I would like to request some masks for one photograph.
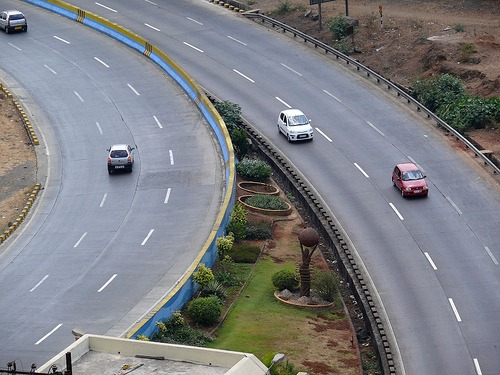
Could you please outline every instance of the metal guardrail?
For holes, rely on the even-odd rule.
[[[345,61],[347,65],[354,65],[358,71],[364,71],[367,77],[374,77],[378,83],[382,83],[386,85],[388,90],[395,90],[398,97],[402,97],[407,100],[407,104],[413,104],[416,108],[418,112],[424,112],[428,118],[433,119],[437,125],[450,133],[459,140],[477,156],[483,160],[485,166],[489,166],[493,170],[493,174],[500,173],[500,168],[466,138],[427,108],[403,90],[396,84],[360,63],[330,46],[292,27],[270,17],[254,12],[246,12],[241,14],[250,19],[258,20],[263,23],[268,22],[273,28],[278,27],[285,32],[290,32],[296,37],[298,36],[304,40],[304,42],[309,42],[313,44],[315,48],[321,48],[327,53],[335,55],[336,59],[341,59]]]

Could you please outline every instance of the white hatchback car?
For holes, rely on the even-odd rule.
[[[278,131],[284,134],[289,142],[301,140],[313,140],[313,129],[310,124],[310,120],[305,116],[303,112],[297,109],[288,109],[280,112],[278,119]]]

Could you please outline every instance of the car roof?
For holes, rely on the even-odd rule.
[[[417,170],[421,169],[415,164],[410,162],[405,162],[407,163],[402,163],[395,165],[402,171],[407,171]]]
[[[288,110],[283,110],[281,113],[285,114],[287,116],[291,116],[304,115],[304,114],[301,110],[295,109],[286,109]]]
[[[10,15],[13,14],[21,14],[23,13],[17,10],[7,10],[5,11],[4,12]]]
[[[115,144],[110,147],[110,150],[124,150],[128,149],[129,145],[125,144]]]

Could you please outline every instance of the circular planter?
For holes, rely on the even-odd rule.
[[[325,309],[334,306],[334,302],[321,304],[319,303],[302,303],[297,299],[284,299],[280,297],[278,292],[275,291],[274,294],[275,299],[284,304],[286,304],[292,306],[311,310],[318,309]]]
[[[244,207],[253,212],[259,213],[267,215],[283,216],[287,216],[292,213],[292,208],[290,204],[286,201],[287,209],[281,210],[273,210],[265,209],[249,205],[249,204],[245,203],[246,199],[253,196],[254,195],[244,195],[238,198],[238,202],[242,204]]]
[[[259,182],[247,181],[243,181],[238,183],[238,187],[242,190],[249,193],[254,194],[272,195],[276,196],[279,195],[279,190],[275,186],[268,184]]]

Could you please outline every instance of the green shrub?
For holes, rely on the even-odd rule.
[[[189,302],[187,306],[187,310],[188,316],[192,319],[195,324],[203,326],[211,326],[217,323],[220,319],[222,310],[221,305],[219,299],[215,296],[197,298]]]
[[[186,345],[195,346],[204,346],[208,343],[213,341],[210,335],[189,326],[184,320],[179,311],[173,313],[172,317],[165,321],[157,323],[158,331],[151,336],[151,340],[157,342]]]
[[[248,224],[247,214],[242,204],[236,203],[230,216],[229,223],[226,229],[227,233],[232,233],[235,241],[240,241],[245,239],[246,233],[247,224]]]
[[[234,147],[234,151],[236,156],[238,160],[242,160],[246,155],[247,157],[250,147],[250,143],[249,143],[247,134],[245,130],[241,128],[236,128],[230,133],[230,137]]]
[[[230,134],[239,127],[240,120],[241,108],[238,104],[231,103],[230,101],[224,101],[222,102],[215,102],[214,105],[215,108],[222,118],[223,119]]]
[[[500,123],[500,98],[496,97],[488,98],[482,98],[475,96],[464,96],[462,99],[442,106],[438,109],[436,114],[442,119],[459,132],[464,133],[471,129],[477,129]]]
[[[245,201],[248,205],[264,209],[273,210],[284,210],[288,209],[288,205],[284,200],[277,196],[267,195],[261,194],[257,194],[247,198]]]
[[[324,300],[329,302],[333,302],[337,294],[337,290],[338,280],[336,276],[330,272],[324,272],[316,271],[313,276],[311,284],[311,289],[316,292],[318,296]]]
[[[221,102],[214,102],[213,105],[224,121],[228,130],[231,140],[233,144],[236,157],[241,160],[247,155],[250,147],[247,134],[245,130],[241,128],[241,107],[237,104],[227,101]]]
[[[198,267],[197,271],[193,273],[193,280],[197,283],[202,287],[206,286],[209,282],[214,280],[214,276],[211,269],[207,268],[204,264],[200,264]]]
[[[455,24],[453,27],[453,29],[457,32],[464,32],[465,30],[465,29],[464,25],[459,23],[460,24]]]
[[[249,222],[247,226],[245,240],[264,240],[272,238],[272,223],[267,221],[259,221],[257,222]]]
[[[293,271],[284,269],[279,271],[272,275],[271,281],[272,281],[274,287],[280,291],[287,289],[290,291],[294,291],[298,289],[299,283],[299,279],[297,273]]]
[[[218,264],[217,272],[215,274],[215,280],[216,280],[223,285],[229,287],[242,285],[244,281],[235,271],[234,262],[230,256],[226,255]]]
[[[255,263],[260,253],[261,249],[257,246],[242,244],[236,244],[231,250],[228,254],[235,263]]]
[[[261,160],[255,159],[244,158],[243,160],[236,164],[236,171],[243,179],[251,181],[262,182],[266,182],[269,178],[271,174],[271,167],[267,164]]]
[[[326,22],[326,26],[330,31],[335,42],[336,41],[340,41],[344,39],[347,35],[346,30],[348,25],[347,21],[342,15],[338,15],[338,16],[332,18]]]
[[[429,79],[417,80],[412,87],[412,95],[420,102],[431,111],[435,112],[440,106],[445,105],[461,98],[465,95],[465,89],[462,83],[458,78],[448,74],[444,74]]]
[[[219,259],[223,259],[228,252],[230,251],[233,246],[234,240],[234,236],[232,232],[226,236],[217,238],[216,241],[216,246]]]
[[[213,280],[212,280],[205,285],[200,293],[200,297],[203,297],[216,296],[219,300],[221,304],[224,304],[227,298],[227,293],[223,286],[219,281]]]
[[[496,97],[488,98],[482,98],[466,94],[463,84],[458,78],[446,74],[437,77],[418,81],[413,86],[413,96],[439,117],[459,132],[464,133],[473,128],[483,128],[490,125],[495,126],[500,122],[500,98]]]

